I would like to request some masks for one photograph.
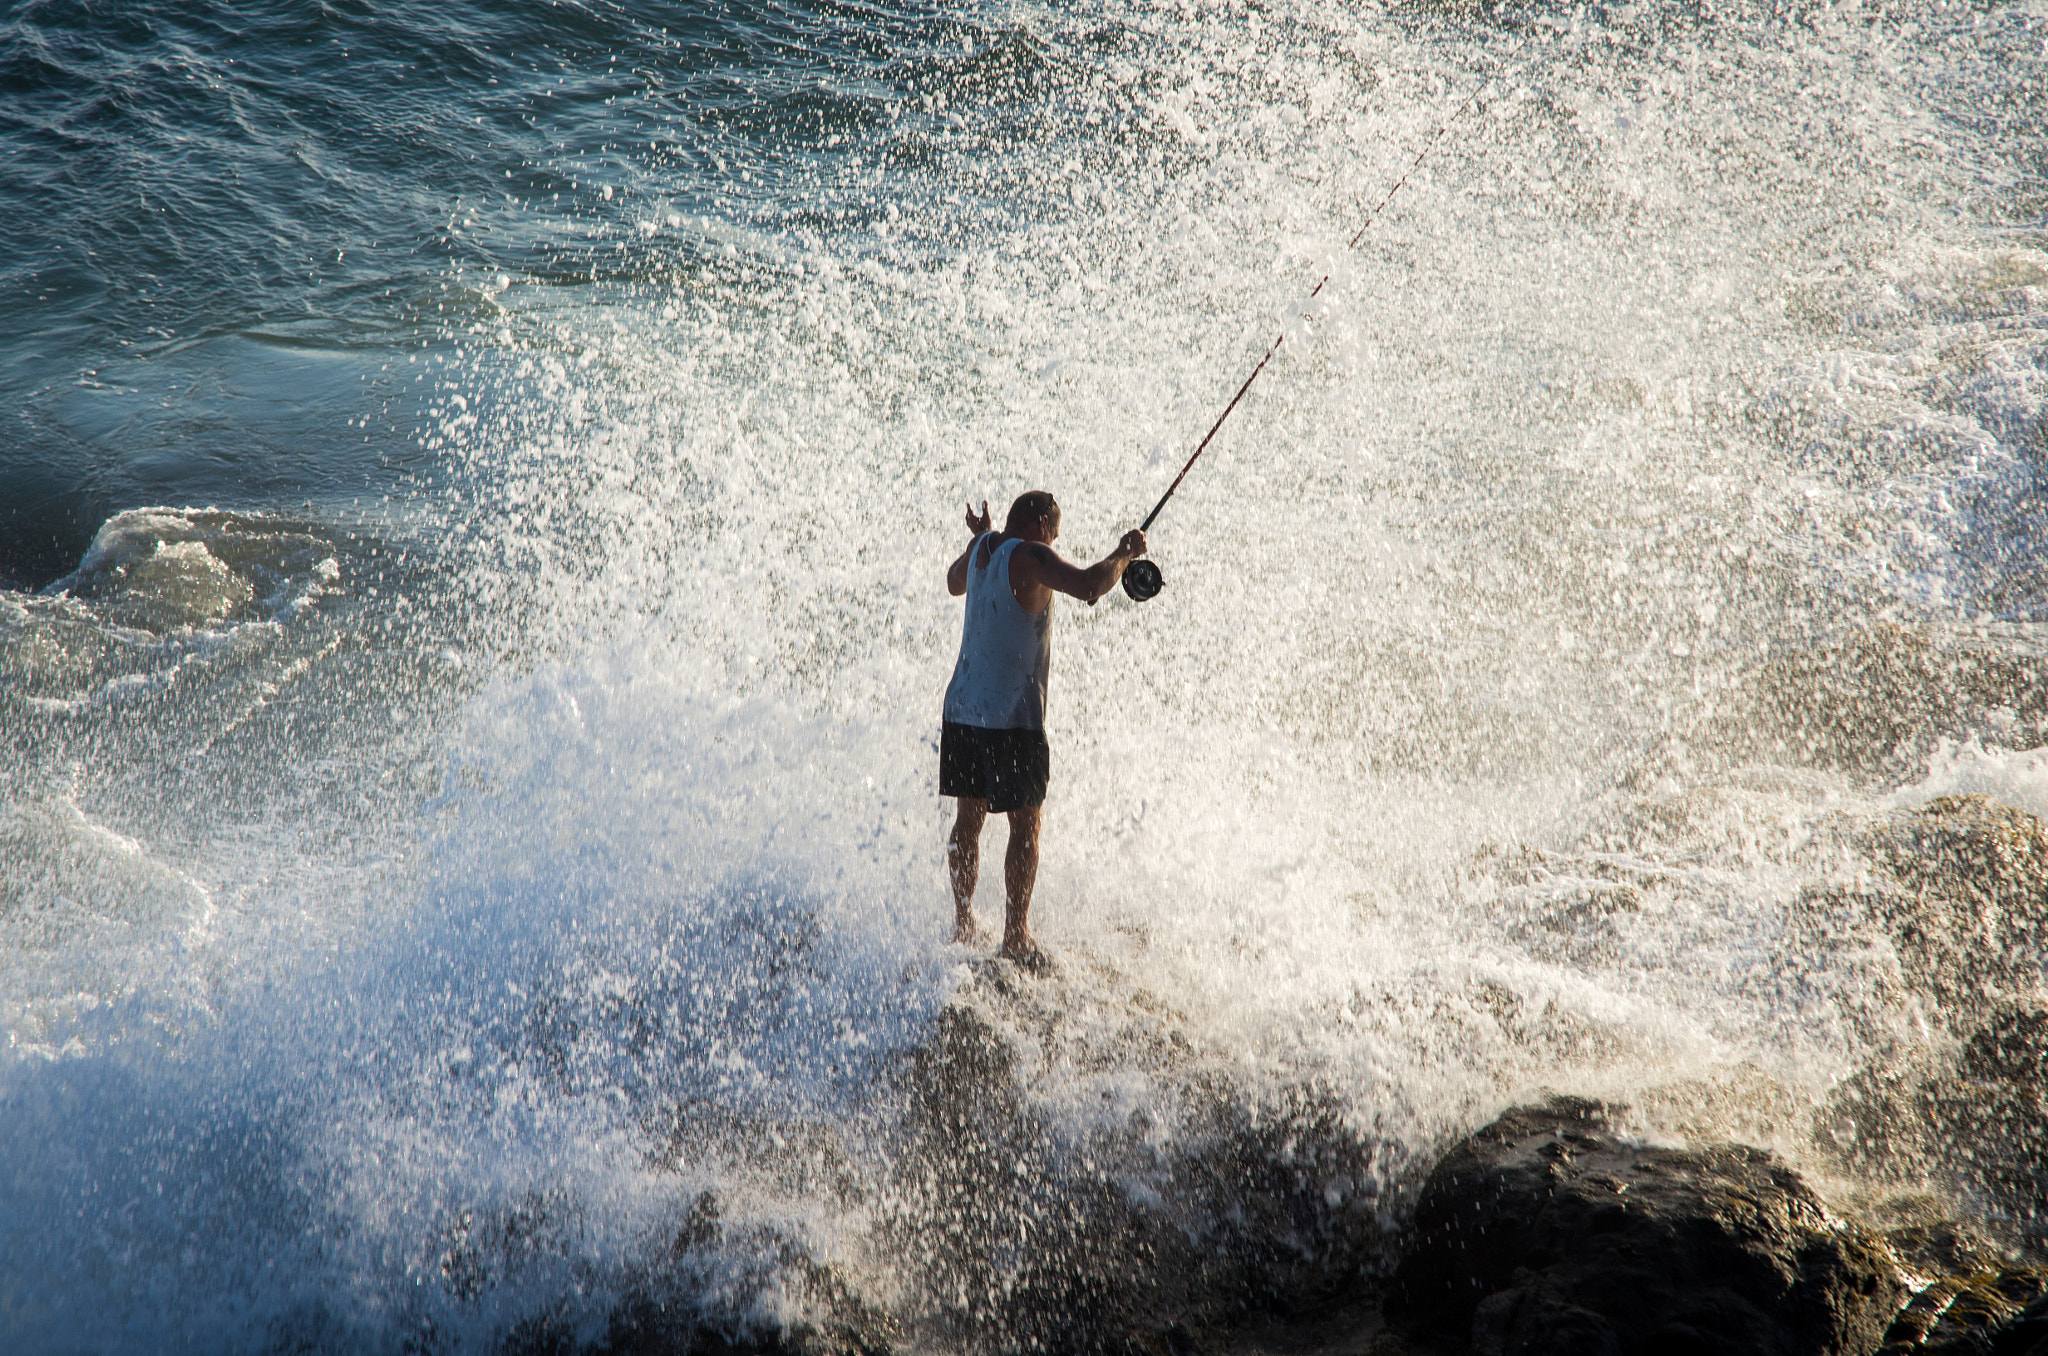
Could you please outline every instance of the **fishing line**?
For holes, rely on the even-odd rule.
[[[1451,113],[1441,119],[1409,165],[1366,216],[1346,246],[1346,255],[1355,250],[1398,192],[1422,164],[1456,120],[1464,114],[1496,77],[1482,80]],[[1191,469],[1286,340],[1288,332],[1284,327],[1225,407],[1138,530],[1148,530]],[[1147,558],[1134,559],[1123,572],[1122,585],[1127,595],[1139,603],[1158,595],[1165,583],[1159,567]],[[1511,65],[1541,30],[1535,28],[1499,63],[1503,67]],[[1335,273],[1334,263],[1305,300],[1311,301],[1322,292]]]

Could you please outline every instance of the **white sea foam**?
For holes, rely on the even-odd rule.
[[[2048,754],[2038,749],[2012,750],[1974,739],[1959,743],[1945,740],[1930,761],[1925,779],[1900,789],[1893,798],[1895,804],[1913,807],[1942,796],[1980,795],[2048,819]]]
[[[1057,604],[1052,731],[1056,763],[1033,925],[1060,960],[1060,1042],[1019,1045],[1018,1086],[1064,1145],[1133,1133],[1163,1157],[1120,1180],[1127,1199],[1166,1208],[1169,1152],[1199,1141],[1195,1088],[1269,1110],[1312,1088],[1382,1154],[1337,1193],[1386,1201],[1446,1137],[1544,1086],[1643,1100],[1646,1134],[1743,1133],[1811,1162],[1810,1109],[1864,1050],[1840,996],[1876,990],[1877,957],[1788,951],[1787,912],[1805,887],[1848,871],[1841,822],[1960,791],[2047,811],[2035,755],[1951,742],[1904,790],[1813,767],[1727,767],[1681,740],[1735,700],[1758,658],[1855,620],[1939,621],[1998,611],[2038,549],[2026,520],[2041,422],[2039,254],[1956,208],[2025,135],[1966,128],[2024,70],[2026,6],[1954,65],[1946,36],[1833,13],[1656,30],[1559,15],[1506,70],[1507,35],[1405,30],[1379,17],[1307,3],[1267,13],[1024,14],[1025,32],[1082,71],[1026,142],[993,140],[1003,105],[905,103],[859,153],[785,189],[794,201],[875,218],[857,237],[755,220],[702,221],[701,255],[649,232],[638,282],[509,288],[493,269],[494,333],[421,355],[438,421],[421,452],[461,472],[451,496],[410,506],[447,571],[444,626],[476,687],[432,734],[434,794],[331,828],[400,758],[368,738],[312,769],[276,752],[278,782],[333,776],[313,809],[200,844],[130,892],[169,917],[218,901],[198,959],[146,949],[77,1011],[41,1018],[0,1093],[31,1146],[12,1153],[1,1221],[80,1220],[75,1237],[0,1229],[0,1273],[35,1278],[8,1317],[37,1346],[236,1348],[283,1328],[334,1348],[388,1348],[429,1327],[452,1349],[487,1349],[517,1323],[550,1313],[594,1339],[615,1296],[717,1195],[725,1232],[689,1264],[715,1309],[774,1322],[807,1311],[791,1254],[832,1266],[884,1304],[916,1291],[875,1222],[891,1204],[893,1076],[972,981],[968,951],[948,945],[932,741],[959,620],[939,581],[965,537],[960,505],[1046,486],[1064,503],[1062,550],[1091,559],[1148,508],[1282,323],[1288,345],[1154,529],[1168,590],[1152,603]],[[1336,252],[1452,107],[1497,80],[1349,257]],[[959,150],[944,174],[874,177],[901,118],[923,119],[903,157]],[[330,696],[372,731],[417,694],[356,686]],[[306,559],[305,595],[367,597],[362,577]],[[672,198],[653,164],[622,190],[633,212]],[[1084,36],[1127,21],[1129,50],[1098,62]],[[1002,828],[990,828],[981,906],[993,921]],[[1169,1053],[1125,1056],[1141,1011]]]

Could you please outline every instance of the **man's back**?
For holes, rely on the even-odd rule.
[[[1012,562],[1023,542],[990,532],[977,539],[970,554],[961,647],[945,701],[944,720],[987,729],[1044,729],[1049,677],[1051,605],[1049,596],[1042,611],[1031,613],[1018,601],[1012,583]]]

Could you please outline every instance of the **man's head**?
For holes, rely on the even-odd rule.
[[[1051,493],[1043,490],[1033,490],[1019,496],[1011,506],[1003,529],[1006,535],[1050,542],[1058,536],[1060,511]]]

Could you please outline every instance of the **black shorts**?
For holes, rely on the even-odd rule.
[[[990,813],[1007,813],[1018,808],[1043,805],[1049,779],[1049,745],[1042,729],[988,729],[944,721],[940,745],[940,795],[985,799]]]

